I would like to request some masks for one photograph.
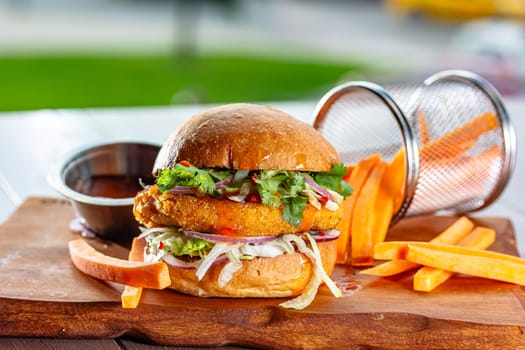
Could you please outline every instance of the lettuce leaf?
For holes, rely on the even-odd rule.
[[[208,241],[197,238],[181,237],[181,240],[173,240],[166,245],[166,250],[170,253],[176,256],[181,256],[185,255],[194,256],[205,256],[210,249],[215,245]]]
[[[176,256],[180,256],[187,255],[195,257],[204,257],[214,245],[213,243],[199,238],[188,237],[174,229],[166,228],[161,234],[154,236],[147,235],[146,238],[150,243],[150,247],[155,250],[159,249]],[[148,230],[148,232],[156,232],[155,228]],[[160,243],[162,243],[162,248],[158,248]]]
[[[201,194],[213,194],[215,190],[215,182],[210,174],[210,171],[205,169],[200,169],[191,165],[187,166],[178,163],[173,168],[160,170],[156,182],[157,185],[162,192],[165,192],[177,186],[188,186],[196,188]],[[225,174],[216,172],[214,174],[214,178],[221,178]]]

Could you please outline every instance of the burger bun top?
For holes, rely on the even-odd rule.
[[[332,145],[316,130],[310,125],[298,120],[282,111],[263,105],[241,103],[224,105],[206,110],[193,116],[172,133],[159,152],[154,167],[154,175],[160,170],[173,167],[177,163],[184,160],[199,168],[221,168],[243,170],[289,170],[327,172],[339,161],[338,154]]]

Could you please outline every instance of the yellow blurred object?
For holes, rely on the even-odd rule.
[[[525,0],[471,0],[467,1],[449,0],[385,0],[385,5],[388,11],[396,15],[417,17],[422,16],[441,19],[463,20],[467,20],[488,17],[494,17],[520,19],[525,19]]]

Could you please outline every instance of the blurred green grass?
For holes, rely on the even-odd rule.
[[[343,64],[319,60],[303,61],[250,57],[239,55],[208,55],[192,57],[148,56],[127,56],[117,57],[77,55],[73,56],[25,57],[0,57],[0,111],[7,111],[49,108],[70,108],[166,105],[184,103],[214,103],[272,101],[317,98],[345,77],[360,76],[371,68],[357,61]]]

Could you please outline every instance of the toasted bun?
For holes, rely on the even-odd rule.
[[[257,258],[243,262],[243,267],[235,273],[229,283],[221,288],[218,283],[219,275],[225,263],[215,265],[210,268],[200,282],[197,278],[194,269],[182,269],[169,266],[169,270],[172,283],[170,288],[186,294],[209,297],[285,297],[298,295],[302,293],[310,279],[312,274],[312,267],[309,258],[299,253],[281,255],[274,258]],[[330,275],[335,265],[336,249],[335,240],[326,242],[317,242],[325,271]]]
[[[206,110],[195,115],[173,132],[159,152],[154,168],[154,174],[160,169],[171,168],[178,162],[185,160],[198,167],[216,167],[232,169],[252,170],[267,169],[313,171],[329,171],[335,162],[339,162],[338,154],[331,144],[310,125],[300,121],[283,112],[267,106],[248,104],[230,104]]]

